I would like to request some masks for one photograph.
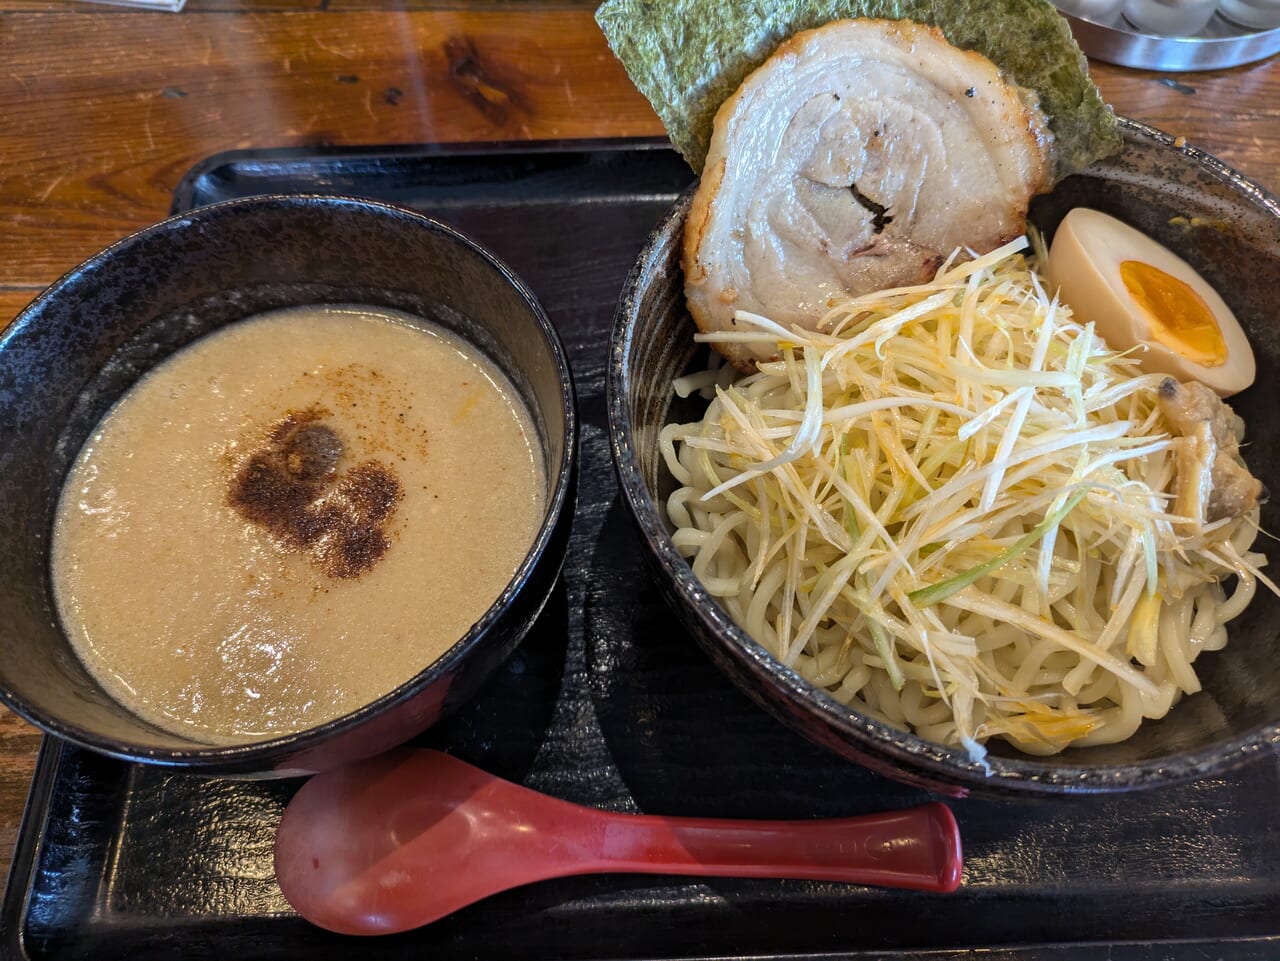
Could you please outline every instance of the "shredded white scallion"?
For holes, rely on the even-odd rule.
[[[701,422],[666,427],[660,448],[680,486],[668,503],[678,546],[736,620],[775,655],[844,702],[930,738],[962,746],[982,766],[988,738],[1000,737],[1035,755],[1127,738],[1144,717],[1158,717],[1197,682],[1191,664],[1200,651],[1225,644],[1225,625],[1253,595],[1265,558],[1248,550],[1257,526],[1256,514],[1189,532],[1171,509],[1178,447],[1157,407],[1159,376],[1145,375],[1047,294],[1019,240],[981,257],[951,257],[934,282],[859,297],[833,307],[814,331],[787,330],[767,319],[740,311],[735,332],[699,336],[704,341],[772,344],[780,358],[729,385],[723,370],[682,378],[677,389],[716,391]],[[1221,582],[1235,576],[1236,592],[1228,597]]]

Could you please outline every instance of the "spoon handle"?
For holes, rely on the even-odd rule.
[[[598,870],[691,875],[829,880],[948,893],[960,886],[962,855],[958,826],[949,808],[936,802],[909,809],[844,818],[804,821],[757,821],[625,815],[609,815],[600,841]]]

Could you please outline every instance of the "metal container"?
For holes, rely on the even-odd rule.
[[[1165,71],[1181,71],[1223,69],[1257,61],[1280,52],[1280,29],[1259,29],[1234,22],[1226,16],[1226,10],[1212,16],[1202,29],[1189,36],[1166,36],[1144,31],[1128,22],[1118,8],[1108,14],[1108,0],[1060,0],[1057,5],[1064,14],[1080,47],[1090,58],[1124,66]],[[1278,0],[1222,0],[1227,2],[1255,7],[1272,6]]]
[[[1123,6],[1123,17],[1140,30],[1151,34],[1177,37],[1194,35],[1204,29],[1216,10],[1218,0],[1126,0]]]
[[[1280,0],[1221,0],[1219,8],[1221,15],[1240,26],[1257,29],[1269,29],[1280,28]]]

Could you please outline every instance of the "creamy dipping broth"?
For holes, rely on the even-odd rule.
[[[350,712],[401,685],[450,648],[500,595],[532,544],[544,511],[546,480],[536,431],[513,386],[479,350],[444,330],[387,310],[328,306],[276,311],[229,326],[180,351],[137,383],[104,417],[80,452],[62,489],[53,535],[52,570],[56,604],[64,627],[84,665],[112,696],[143,719],[168,730],[215,744],[256,740],[307,728]]]

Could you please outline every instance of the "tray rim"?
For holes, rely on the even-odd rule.
[[[398,158],[406,161],[470,157],[507,158],[524,155],[538,156],[590,152],[611,152],[620,154],[652,151],[675,152],[666,136],[563,139],[528,141],[511,140],[359,145],[322,144],[314,146],[298,145],[237,148],[216,152],[196,162],[183,173],[173,191],[169,215],[179,215],[194,208],[198,181],[218,170],[249,160],[266,158],[271,162],[282,162],[292,158],[330,161]]]
[[[39,860],[45,845],[57,768],[67,744],[46,733],[42,736],[21,819],[0,906],[0,959],[23,961],[29,958],[25,946],[26,922]],[[32,817],[39,817],[38,831],[31,828]],[[16,883],[20,877],[24,883]]]
[[[771,961],[820,961],[880,959],[887,961],[952,961],[980,955],[993,961],[1093,961],[1118,955],[1134,961],[1258,961],[1280,956],[1280,924],[1274,934],[1207,938],[1135,939],[1020,942],[998,945],[959,945],[939,948],[790,953],[740,956]],[[183,174],[173,192],[172,215],[193,209],[198,180],[218,170],[251,160],[281,162],[293,159],[325,163],[347,160],[399,158],[408,161],[435,158],[474,157],[513,159],[521,156],[603,152],[624,153],[673,150],[666,138],[590,138],[547,141],[510,141],[383,145],[263,146],[220,151],[198,161]],[[85,750],[43,733],[0,905],[0,961],[31,961],[26,948],[27,921],[38,864],[46,842],[57,771],[67,750]],[[683,956],[679,961],[726,961],[722,955]],[[129,768],[141,765],[108,757],[107,762]],[[1280,763],[1279,755],[1255,759],[1255,763]]]

